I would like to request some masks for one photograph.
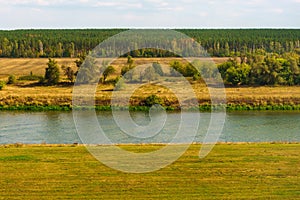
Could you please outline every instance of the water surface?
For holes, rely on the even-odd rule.
[[[43,143],[52,144],[62,144],[82,143],[77,133],[74,122],[72,112],[24,112],[0,111],[0,144],[10,144],[14,143],[37,144]],[[226,120],[222,134],[219,139],[220,142],[300,142],[300,112],[277,112],[273,111],[265,112],[260,111],[256,112],[230,112],[226,114]],[[169,143],[175,135],[181,120],[181,116],[180,112],[169,112],[167,116],[167,120],[159,133],[148,138],[139,138],[133,137],[123,132],[116,124],[113,119],[111,112],[98,112],[97,115],[99,123],[108,138],[114,143]],[[207,130],[210,117],[210,113],[200,113],[200,119],[198,133],[194,139],[194,142],[202,142]],[[146,126],[150,119],[148,113],[140,112],[134,112],[130,114],[137,124]],[[187,133],[187,136],[180,138],[180,142],[186,142],[189,138]],[[91,119],[90,116],[86,116],[83,120],[86,120],[87,125]],[[195,113],[189,112],[182,113],[188,115],[192,118]],[[96,142],[101,144],[101,140]]]

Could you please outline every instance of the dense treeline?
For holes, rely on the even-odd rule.
[[[300,58],[298,54],[292,53],[286,53],[281,55],[274,53],[270,54],[264,54],[262,52],[249,55],[243,60],[239,61],[236,59],[230,59],[225,63],[219,65],[218,68],[225,83],[225,84],[229,84],[234,86],[243,85],[259,86],[264,85],[300,85]]]
[[[283,85],[287,86],[300,85],[300,56],[295,53],[283,53],[285,54],[270,53],[260,50],[246,56],[245,58],[241,59],[237,57],[230,58],[227,62],[220,64],[216,67],[212,62],[202,62],[197,60],[191,63],[185,65],[177,61],[171,62],[170,65],[171,71],[170,75],[173,76],[180,74],[186,77],[193,77],[193,80],[203,80],[207,81],[214,80],[221,78],[225,85],[238,86],[264,86]]]
[[[128,83],[134,83],[138,82],[159,80],[159,77],[166,77],[166,81],[170,77],[181,77],[179,76],[189,77],[191,81],[209,82],[211,81],[215,82],[215,80],[223,81],[225,85],[239,86],[243,85],[248,86],[285,85],[287,86],[300,85],[300,56],[295,53],[283,53],[285,54],[270,53],[260,50],[252,54],[248,54],[243,60],[237,57],[230,58],[227,62],[220,64],[216,67],[214,63],[209,61],[197,60],[185,64],[176,60],[170,62],[168,70],[162,70],[162,65],[157,62],[152,63],[152,65],[142,70],[138,70],[135,68],[134,59],[130,56],[127,57],[127,64],[122,67],[121,74],[115,73],[116,71],[113,66],[107,66],[107,63],[103,63],[99,70],[99,67],[92,58],[87,58],[85,64],[85,70],[81,72],[81,76],[77,78],[77,82],[84,84],[95,81],[92,77],[96,78],[98,74],[102,74],[101,83],[106,83],[109,75],[117,75],[117,78],[108,82],[115,84],[119,81],[121,77]],[[82,63],[83,58],[75,62]],[[73,75],[77,74],[75,71]]]
[[[81,29],[77,30],[22,30],[0,31],[0,57],[18,58],[21,57],[31,58],[42,57],[76,57],[93,49],[101,42],[106,39],[125,30],[126,29]],[[254,52],[258,49],[262,50],[268,53],[275,53],[282,54],[288,52],[293,52],[300,53],[300,29],[180,29],[179,31],[193,38],[201,44],[208,52],[212,56],[224,57],[231,56],[240,56],[242,57]],[[174,56],[171,52],[155,49],[142,49],[130,52],[130,55],[134,57],[165,57]],[[161,43],[159,36],[156,41]]]
[[[119,29],[102,29],[96,30],[90,29],[67,30],[22,30],[0,31],[0,56],[3,57],[15,58],[22,57],[26,58],[49,57],[77,57],[77,55],[86,53],[96,47],[99,43],[107,38],[112,36],[124,30]]]
[[[182,32],[195,39],[207,50],[210,55],[223,57],[226,56],[239,56],[245,54],[254,52],[257,49],[261,49],[269,53],[276,53],[281,54],[285,52],[299,51],[300,45],[300,29],[240,29],[204,30],[194,30],[188,29],[186,30],[181,30]]]

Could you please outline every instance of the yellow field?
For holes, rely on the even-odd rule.
[[[48,60],[47,58],[20,58],[16,59],[4,58],[0,58],[0,78],[4,78],[9,76],[10,75],[20,76],[21,75],[27,75],[31,73],[31,72],[36,75],[44,75]],[[61,65],[65,65],[74,67],[76,66],[74,62],[77,59],[65,58],[57,58],[59,59],[55,59],[58,63],[61,67]]]
[[[71,105],[72,99],[72,93],[73,87],[65,85],[53,86],[52,87],[31,85],[32,82],[21,81],[14,85],[7,85],[4,89],[0,91],[0,106],[3,105]],[[300,86],[286,87],[281,86],[279,87],[250,87],[226,88],[227,103],[238,104],[243,104],[266,105],[279,104],[300,105]],[[7,80],[8,74],[13,74],[17,76],[23,75],[27,75],[31,72],[37,75],[43,75],[48,61],[48,59],[40,58],[42,59],[0,59],[0,78]],[[152,94],[156,94],[164,99],[168,99],[173,106],[177,106],[177,101],[174,92],[177,94],[185,94],[184,98],[188,101],[191,95],[186,93],[185,89],[180,86],[176,87],[176,91],[171,91],[168,89],[163,87],[155,86],[155,84],[146,84],[141,88],[137,89],[133,92],[131,104],[138,105],[141,100]],[[96,94],[96,104],[101,105],[109,105],[113,87],[112,85],[99,85]],[[199,83],[192,83],[192,86],[198,99],[200,104],[206,103],[210,102],[210,95],[206,86]],[[141,59],[134,59],[136,65],[140,65],[144,63],[159,62],[163,64],[167,64],[175,58],[143,58]],[[66,65],[76,68],[75,59],[65,58],[60,59],[56,59],[60,65]],[[115,61],[113,64],[118,70],[126,63],[126,58],[122,58]],[[161,81],[167,85],[176,86],[177,82],[172,82],[164,80],[167,77],[163,77]],[[128,91],[134,90],[135,84],[127,84],[126,89]],[[213,60],[217,63],[223,62],[228,58],[216,58]]]
[[[73,87],[57,86],[37,86],[33,87],[23,86],[11,86],[7,85],[4,89],[0,91],[0,105],[71,105],[72,101],[72,93]],[[247,104],[266,105],[279,104],[300,105],[300,87],[293,86],[295,87],[258,87],[236,88],[226,88],[226,95],[227,103],[236,104]],[[177,107],[176,98],[172,92],[164,88],[158,88],[157,86],[147,85],[135,91],[132,96],[132,104],[137,105],[139,104],[140,100],[144,99],[152,94],[156,94],[161,97],[170,100],[170,104]],[[96,94],[96,104],[101,105],[109,105],[112,92],[110,90],[114,88],[109,85],[99,85]],[[206,103],[210,103],[210,96],[206,87],[194,85],[195,92],[200,104]],[[184,93],[183,89],[179,88],[175,93]],[[191,96],[186,96],[186,101]]]
[[[27,75],[31,73],[31,72],[36,75],[44,75],[48,60],[47,58],[0,58],[0,79],[4,79],[10,75],[20,76],[23,75]],[[174,60],[178,60],[182,61],[182,58],[137,58],[139,59],[134,59],[135,65],[140,65],[146,63],[158,62],[162,64],[168,64]],[[73,67],[71,68],[76,69],[75,58],[55,58],[59,65],[59,66],[63,65]],[[112,65],[118,69],[116,70],[120,70],[120,66],[124,65],[128,58],[119,58],[118,60],[114,61]],[[221,63],[227,60],[229,58],[213,58],[213,61],[217,64]]]

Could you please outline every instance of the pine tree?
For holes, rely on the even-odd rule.
[[[46,69],[45,76],[45,80],[48,86],[49,85],[55,85],[59,83],[60,75],[59,68],[57,62],[53,59],[49,58],[49,60],[47,64],[49,66]]]

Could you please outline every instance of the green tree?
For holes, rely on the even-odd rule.
[[[151,95],[149,96],[144,100],[143,104],[146,106],[150,107],[154,105],[164,105],[164,100],[156,95]]]
[[[147,68],[146,68],[143,74],[141,75],[143,79],[147,80],[148,82],[153,81],[158,79],[158,74],[157,74],[152,66],[151,66]]]
[[[224,55],[227,57],[230,56],[230,48],[228,42],[226,42],[225,45]]]
[[[199,73],[199,71],[190,63],[188,63],[185,67],[184,74],[182,74],[186,77],[193,77],[198,75]]]
[[[117,91],[118,91],[122,90],[126,88],[126,85],[124,79],[121,77],[117,77],[115,81],[115,86],[114,90]]]
[[[127,59],[127,64],[129,68],[133,68],[132,67],[134,63],[134,61],[131,56],[128,56]]]
[[[10,40],[8,38],[4,37],[1,42],[2,56],[7,57],[11,57],[12,48],[10,44]]]
[[[198,68],[197,74],[194,75],[195,78],[199,77],[199,78],[201,77],[205,79],[207,79],[216,78],[219,72],[217,68],[215,67],[214,63],[209,61],[204,61],[196,60],[192,62],[192,64],[197,70]]]
[[[244,85],[249,83],[249,75],[251,70],[251,66],[245,63],[244,63],[241,64],[236,61],[238,60],[230,59],[228,61],[224,63],[219,65],[218,68],[225,83],[230,84],[235,86],[240,85]]]
[[[38,40],[38,47],[39,51],[38,54],[38,58],[40,56],[44,56],[44,46],[41,40]]]
[[[73,58],[75,55],[75,46],[74,42],[70,42],[72,43],[68,44],[67,53],[66,52],[67,57],[69,57]]]
[[[258,63],[254,63],[250,72],[250,83],[256,85],[268,85],[270,77],[270,70],[268,66],[267,66],[265,62],[260,62]]]
[[[6,83],[4,81],[0,81],[0,90],[1,90],[5,87]]]
[[[8,78],[7,84],[15,84],[16,82],[16,77],[14,75],[10,75]]]
[[[60,75],[59,68],[57,62],[53,59],[50,58],[47,64],[49,66],[46,69],[45,76],[45,80],[48,86],[49,85],[54,85],[59,83]]]
[[[96,83],[99,77],[100,73],[99,67],[97,67],[95,59],[93,57],[88,56],[86,56],[84,62],[82,56],[79,61],[77,59],[77,66],[80,66],[80,73],[76,73],[76,82],[79,84],[85,84]],[[82,63],[81,65],[79,64]]]
[[[105,82],[108,76],[113,75],[111,74],[115,73],[116,70],[115,69],[113,66],[110,66],[106,67],[106,68],[103,73],[103,81]]]
[[[135,69],[134,62],[134,61],[131,56],[128,56],[127,59],[127,63],[126,65],[122,67],[121,72],[121,74],[123,77],[131,82],[133,81],[134,71],[135,73],[134,67]]]
[[[72,83],[74,82],[75,78],[75,73],[73,69],[69,66],[68,67],[63,65],[62,68],[64,72],[64,75],[67,76],[68,80]]]
[[[239,85],[243,85],[248,84],[249,80],[248,78],[251,68],[250,66],[244,63],[239,65],[238,66],[237,68],[231,67],[226,71],[226,82],[235,86]]]
[[[154,67],[155,72],[161,76],[164,76],[164,73],[160,64],[161,63],[155,62],[153,63],[152,64],[153,69]]]
[[[76,65],[78,69],[80,68],[84,61],[86,57],[86,55],[85,54],[81,54],[77,56],[79,57],[78,58],[75,62]],[[77,75],[77,72],[74,74]]]
[[[290,63],[291,71],[293,75],[293,84],[295,85],[299,84],[300,74],[300,64],[298,64],[296,59],[292,58],[291,57],[289,61]]]
[[[135,72],[135,68],[131,68],[131,70],[128,66],[124,66],[121,70],[121,74],[123,78],[124,77],[127,81],[132,82],[133,80],[133,79]]]
[[[227,78],[226,77],[226,73],[229,68],[236,68],[238,64],[236,59],[229,59],[228,61],[219,65],[218,64],[218,69],[223,79]]]
[[[127,66],[123,66],[121,70],[121,75],[124,76],[125,76],[125,74],[129,71],[130,71],[129,67]]]
[[[170,69],[171,76],[173,76],[177,77],[181,75],[183,76],[185,73],[184,65],[181,62],[177,61],[173,61],[170,63],[171,71]]]
[[[56,56],[58,57],[62,57],[63,55],[63,50],[64,52],[63,47],[63,45],[60,41],[57,45],[56,50]]]

